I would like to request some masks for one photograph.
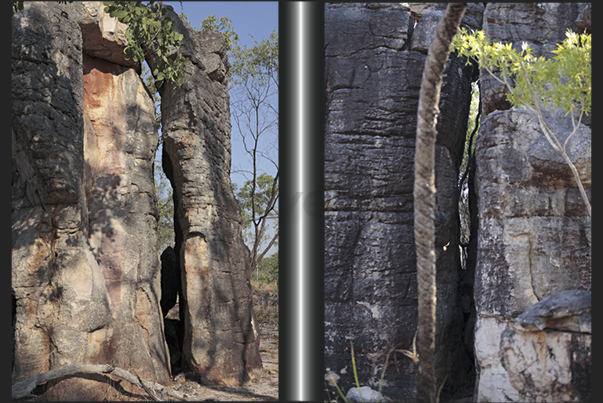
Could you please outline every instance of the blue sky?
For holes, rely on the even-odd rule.
[[[239,40],[240,44],[249,46],[253,45],[253,41],[249,36],[250,33],[258,41],[268,37],[273,30],[278,31],[278,1],[261,2],[239,1],[208,2],[200,1],[181,1],[183,2],[165,2],[165,4],[171,5],[176,13],[186,13],[193,28],[200,28],[201,21],[210,15],[214,15],[218,18],[225,16],[229,18],[232,22],[233,27],[239,36]]]
[[[218,18],[225,16],[231,20],[232,26],[239,37],[239,44],[250,47],[254,45],[254,39],[259,42],[263,39],[268,38],[272,31],[278,31],[278,1],[272,1],[263,2],[239,1],[207,2],[200,1],[164,2],[172,7],[177,14],[185,13],[192,27],[200,29],[201,21],[213,14]],[[232,154],[232,164],[234,168],[250,169],[251,161],[249,157],[244,151],[240,134],[236,130],[235,122],[232,122],[233,129],[231,134]],[[277,172],[271,163],[265,161],[260,163],[260,169],[273,176]],[[232,174],[231,181],[242,187],[245,178],[238,174]],[[273,247],[268,255],[276,251],[278,247]],[[273,137],[277,139],[278,133],[274,133]],[[274,232],[270,230],[270,235]]]
[[[226,15],[232,22],[232,26],[239,37],[239,44],[251,47],[254,39],[258,42],[268,37],[272,31],[278,31],[278,1],[259,2],[243,1],[228,1],[216,2],[194,1],[174,2],[165,2],[165,4],[171,5],[178,14],[182,13],[186,14],[191,26],[199,29],[202,21],[210,15],[214,15],[218,18]],[[234,168],[247,168],[244,162],[249,158],[245,153],[242,145],[242,141],[233,122],[232,143],[232,164]],[[270,163],[261,163],[260,168],[273,176],[276,172]],[[233,174],[231,180],[241,187],[245,179],[241,175]]]

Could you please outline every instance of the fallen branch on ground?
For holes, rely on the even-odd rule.
[[[83,374],[98,374],[106,376],[109,375],[117,376],[142,389],[154,400],[161,400],[157,397],[156,392],[163,396],[168,396],[178,400],[185,401],[191,400],[191,396],[160,384],[154,382],[146,381],[126,370],[108,364],[104,365],[69,365],[57,368],[34,376],[22,381],[15,383],[12,387],[12,398],[16,400],[27,397],[32,397],[31,392],[38,386],[44,383],[67,376],[77,376]]]

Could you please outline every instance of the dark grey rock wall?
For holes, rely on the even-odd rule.
[[[417,293],[413,227],[413,172],[417,105],[425,54],[409,49],[414,22],[409,9],[398,4],[350,4],[327,4],[325,8],[326,106],[325,157],[325,381],[334,376],[339,385],[347,390],[353,383],[350,343],[354,345],[355,358],[361,384],[377,388],[387,354],[393,347],[411,349],[417,323]],[[456,188],[460,153],[465,134],[473,68],[453,58],[449,63],[442,92],[438,128],[436,185],[438,189],[437,239],[438,293],[437,368],[439,380],[449,376],[444,393],[450,395],[470,379],[471,361],[462,341],[463,316],[458,299],[460,268],[459,260]],[[398,353],[395,361],[393,355],[385,374],[384,394],[398,401],[412,401],[415,395],[417,364]],[[429,29],[424,29],[425,35],[433,34]]]

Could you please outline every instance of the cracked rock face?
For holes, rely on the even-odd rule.
[[[535,304],[515,320],[517,326],[504,329],[501,338],[501,362],[508,374],[512,386],[518,391],[519,401],[549,401],[582,402],[591,400],[591,291],[567,290],[550,296]]]
[[[479,196],[479,223],[476,274],[474,293],[477,313],[475,340],[476,358],[480,371],[478,390],[480,398],[496,401],[508,397],[514,399],[519,397],[500,361],[499,348],[502,333],[509,327],[513,319],[526,311],[534,304],[555,293],[570,289],[587,290],[591,282],[591,222],[569,168],[544,137],[534,116],[527,112],[514,108],[510,110],[493,112],[482,123],[476,149],[477,170],[476,185]],[[580,173],[588,193],[590,193],[590,129],[583,124],[572,138],[567,153]],[[572,123],[561,114],[549,119],[558,132],[570,133]]]
[[[377,389],[387,353],[393,347],[410,349],[417,325],[417,294],[413,223],[413,172],[417,107],[422,71],[426,55],[409,49],[413,20],[409,8],[396,3],[370,4],[328,4],[325,8],[326,127],[325,132],[325,358],[326,382],[333,375],[344,390],[354,385],[350,346],[353,341],[357,367],[362,384]],[[451,58],[443,86],[436,148],[438,200],[437,234],[438,300],[437,369],[440,380],[448,373],[450,384],[472,383],[468,379],[471,363],[462,341],[463,316],[458,301],[459,263],[455,200],[459,152],[466,129],[472,67]],[[398,402],[415,400],[417,365],[400,354],[396,364],[391,356],[382,393]],[[457,371],[448,371],[453,361]]]
[[[262,369],[257,322],[253,311],[251,288],[248,270],[249,252],[242,239],[240,210],[232,191],[230,180],[230,122],[229,99],[225,74],[228,65],[225,40],[214,32],[196,32],[177,21],[175,28],[184,35],[181,52],[195,56],[182,84],[166,83],[162,93],[163,138],[164,142],[163,167],[174,188],[176,241],[175,250],[183,284],[184,316],[183,370],[206,382],[229,385],[240,385],[259,374]],[[168,9],[168,14],[176,19],[175,13]]]
[[[142,378],[159,382],[168,382],[170,375],[160,308],[159,261],[156,238],[157,212],[153,181],[153,160],[159,137],[154,127],[154,105],[134,68],[114,63],[123,49],[123,42],[113,42],[113,57],[96,53],[85,33],[97,22],[80,18],[85,15],[98,14],[102,4],[93,2],[62,5],[56,3],[26,2],[24,9],[13,16],[12,127],[13,156],[12,281],[14,333],[13,381],[19,381],[54,368],[70,364],[111,364],[129,370],[135,369]],[[49,388],[43,397],[53,400],[101,400],[121,395],[112,387],[92,379],[69,378]]]
[[[477,317],[475,331],[476,364],[478,369],[477,399],[491,401],[547,399],[551,396],[543,385],[542,395],[516,378],[521,365],[503,366],[500,353],[501,337],[515,345],[537,343],[536,333],[510,334],[516,320],[535,304],[554,294],[569,290],[588,290],[591,283],[591,222],[569,167],[547,141],[540,129],[536,116],[517,108],[511,108],[503,100],[504,90],[483,71],[481,77],[484,118],[481,125],[475,153],[477,164],[475,182],[478,199],[479,231],[474,293]],[[488,38],[496,42],[514,41],[517,45],[526,40],[534,50],[534,56],[549,56],[557,43],[562,41],[568,28],[574,29],[585,4],[554,3],[538,4],[489,3],[484,14],[484,29]],[[576,166],[586,190],[590,196],[591,176],[591,129],[582,123],[566,147],[568,156]],[[545,110],[545,120],[557,135],[562,143],[572,130],[571,120],[562,113]],[[566,344],[570,350],[573,343],[585,352],[587,338],[574,339],[560,336],[563,340],[552,341],[556,336],[542,330],[539,336],[543,343]],[[539,327],[537,321],[530,326]],[[559,396],[551,400],[562,400]]]

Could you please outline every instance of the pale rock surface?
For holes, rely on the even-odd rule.
[[[135,70],[86,55],[79,23],[70,17],[72,7],[55,3],[26,2],[24,9],[13,16],[12,127],[13,158],[12,267],[13,320],[14,332],[13,381],[22,380],[48,370],[70,364],[111,364],[136,371],[143,378],[158,382],[168,382],[170,373],[159,304],[159,262],[156,246],[157,213],[153,185],[153,156],[159,139],[154,127],[154,106]],[[69,378],[49,388],[44,397],[53,400],[100,400],[115,397],[116,390],[110,385],[89,379]]]
[[[82,34],[82,45],[84,50],[88,55],[118,64],[123,66],[135,68],[140,73],[140,64],[130,59],[126,59],[123,50],[128,44],[125,34],[127,29],[127,25],[120,22],[105,12],[103,2],[85,1],[83,2],[75,2],[69,3],[63,6],[70,19],[75,20],[80,26]]]
[[[350,402],[357,403],[372,403],[383,402],[384,400],[383,396],[379,392],[374,390],[367,386],[364,386],[359,388],[355,387],[349,389],[346,395],[346,399]]]
[[[524,402],[543,401],[582,402],[591,401],[591,314],[591,291],[569,290],[551,296],[535,304],[515,320],[516,325],[503,330],[500,346],[500,353],[502,364],[508,374],[512,386],[518,391],[519,397],[516,401]]]
[[[508,397],[518,399],[518,393],[511,385],[499,357],[499,343],[502,335],[514,319],[536,303],[553,294],[570,289],[588,290],[591,279],[591,223],[570,170],[560,155],[553,150],[541,132],[535,115],[517,108],[511,110],[492,112],[482,123],[476,149],[479,222],[475,293],[477,320],[475,335],[476,358],[479,368],[478,399],[496,401]],[[582,124],[568,144],[568,154],[578,170],[588,193],[590,193],[591,174],[590,129]],[[571,131],[571,121],[561,113],[547,113],[546,117],[549,127],[553,127],[562,143]]]

